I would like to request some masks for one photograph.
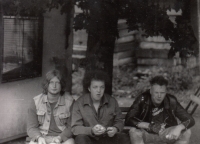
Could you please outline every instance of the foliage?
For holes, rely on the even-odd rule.
[[[57,8],[61,7],[61,13],[66,13],[71,6],[72,8],[72,4],[71,0],[35,0],[1,0],[1,3],[3,10],[4,15],[11,15],[28,16],[38,16],[44,13],[48,10],[50,10],[53,8]]]
[[[126,0],[122,1],[112,0],[76,0],[76,5],[84,11],[77,15],[74,20],[74,26],[75,30],[85,29],[89,32],[94,33],[94,36],[99,36],[100,40],[107,41],[114,38],[118,38],[117,21],[120,18],[126,19],[129,31],[142,29],[145,33],[145,37],[162,35],[166,40],[171,40],[171,48],[167,57],[172,58],[176,52],[180,52],[182,57],[187,57],[188,53],[195,55],[197,50],[192,46],[197,41],[193,33],[192,28],[190,24],[190,0],[176,0],[172,2],[167,1],[151,0]],[[181,9],[183,11],[182,16],[178,16],[176,19],[176,26],[169,20],[169,16],[167,14],[167,10],[171,10],[172,8],[177,11]]]
[[[76,5],[83,10],[83,12],[79,14],[76,15],[74,19],[74,29],[77,30],[86,29],[86,31],[92,33],[92,35],[99,37],[99,41],[104,41],[102,42],[109,41],[115,39],[118,35],[117,25],[119,8],[120,8],[120,4],[118,0],[75,0],[75,5]]]
[[[186,69],[181,70],[183,71],[177,72],[173,72],[171,68],[163,67],[153,67],[150,69],[146,69],[142,71],[140,70],[134,70],[132,66],[127,65],[117,68],[115,67],[113,75],[113,94],[114,96],[127,97],[135,97],[137,96],[146,90],[150,88],[150,85],[149,80],[153,77],[157,75],[163,75],[168,81],[168,91],[172,94],[178,96],[180,100],[181,99],[186,95],[193,94],[195,90],[199,85],[200,80],[199,76],[196,76],[194,72],[192,70]]]
[[[182,57],[187,57],[188,53],[193,55],[197,54],[197,49],[193,48],[193,44],[197,41],[193,33],[190,23],[190,0],[176,0],[172,2],[163,1],[155,0],[93,0],[50,0],[1,0],[4,15],[14,15],[33,16],[37,16],[42,14],[48,10],[61,7],[61,13],[67,13],[71,9],[73,5],[77,5],[83,12],[75,16],[74,21],[74,29],[77,30],[85,29],[94,37],[98,37],[100,42],[108,42],[119,37],[118,36],[117,22],[119,18],[123,18],[127,20],[127,23],[129,31],[136,30],[140,28],[145,32],[146,37],[162,35],[166,40],[171,40],[171,48],[168,55],[170,58],[174,56],[176,52],[180,52]],[[174,24],[169,20],[169,17],[165,11],[170,10],[173,8],[177,11],[181,9],[183,10],[182,16],[177,16],[176,21],[177,24],[174,28]]]
[[[129,1],[127,0],[127,7],[125,7],[125,14],[123,15],[127,16],[127,20],[128,28],[131,32],[133,30],[137,30],[140,28],[145,31],[145,33],[146,37],[151,36],[156,36],[161,35],[167,40],[171,40],[171,48],[169,52],[168,57],[171,58],[175,55],[176,52],[180,52],[181,57],[187,57],[188,53],[191,54],[195,55],[197,50],[193,46],[194,43],[197,42],[192,30],[190,18],[190,1],[188,0],[183,1],[181,0],[176,0],[171,6],[167,5],[171,2],[161,3],[161,1],[153,1],[143,0]],[[177,11],[181,9],[182,11],[182,15],[176,17],[176,23],[177,23],[174,27],[174,25],[169,19],[169,17],[166,12],[167,10],[171,10],[173,8]]]

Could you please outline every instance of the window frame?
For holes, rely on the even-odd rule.
[[[43,16],[36,17],[38,18],[38,33],[37,48],[35,49],[35,53],[33,53],[33,61],[32,66],[35,71],[31,71],[31,70],[25,67],[25,65],[22,65],[19,69],[17,73],[15,72],[12,73],[12,71],[7,74],[8,75],[3,74],[3,59],[4,51],[3,53],[4,47],[4,19],[2,11],[0,13],[0,53],[1,57],[0,62],[0,69],[1,67],[0,74],[0,83],[4,83],[13,81],[22,80],[29,78],[41,77],[42,75],[42,63],[43,45],[43,27],[44,21]],[[23,19],[28,17],[27,16],[25,17],[19,17]],[[27,73],[27,71],[31,72],[33,73]]]

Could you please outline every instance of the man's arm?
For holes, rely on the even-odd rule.
[[[176,109],[174,113],[177,118],[181,121],[181,124],[183,124],[187,130],[188,129],[191,128],[195,123],[194,118],[183,108],[177,100],[175,101],[177,101],[177,105]]]
[[[149,127],[150,123],[146,122],[139,122],[137,125],[138,128],[143,129],[149,129]]]
[[[172,111],[172,112],[176,118],[177,117],[181,122],[182,123],[178,125],[173,127],[170,131],[166,137],[166,138],[170,140],[175,139],[176,141],[179,137],[182,131],[191,127],[195,124],[195,122],[192,116],[188,113],[187,112],[180,104],[175,97],[176,103],[176,107],[175,111]]]
[[[78,102],[76,101],[73,106],[72,115],[72,123],[71,121],[72,133],[75,135],[84,134],[88,135],[93,136],[92,131],[92,127],[85,127],[84,125],[83,118],[78,105]]]
[[[143,113],[142,112],[141,108],[140,110],[141,96],[138,96],[133,103],[130,108],[125,118],[125,125],[128,126],[133,126],[137,127],[137,125],[141,122],[143,121],[139,119],[139,114]]]
[[[170,140],[175,139],[176,140],[180,137],[182,130],[186,129],[184,128],[186,127],[182,124],[180,124],[178,125],[173,127],[166,136],[166,138]]]
[[[33,141],[37,140],[41,135],[39,128],[38,115],[37,117],[36,111],[36,107],[34,101],[32,101],[28,110],[27,126],[27,133],[30,138],[32,138]]]
[[[115,105],[115,113],[116,115],[114,120],[113,127],[116,127],[119,132],[123,130],[124,125],[122,115],[121,109],[119,107],[118,103],[115,98],[113,98]]]
[[[59,136],[61,137],[61,141],[63,141],[63,142],[67,140],[72,137],[71,126],[72,112],[74,101],[73,101],[71,106],[70,107],[70,116],[67,120],[67,124],[65,129],[63,131]]]

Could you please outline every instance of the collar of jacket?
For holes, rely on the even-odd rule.
[[[59,96],[58,103],[58,105],[65,105],[65,97],[63,96]],[[43,103],[47,103],[48,101],[47,95],[43,94]]]
[[[82,104],[86,105],[90,105],[91,107],[92,101],[92,97],[91,99],[90,93],[88,93],[84,95],[84,103]],[[100,105],[108,104],[109,102],[109,100],[106,94],[104,94],[101,100]]]
[[[150,90],[148,90],[145,92],[147,96],[145,97],[148,99],[145,100],[145,104],[149,105],[150,107],[152,103],[153,105],[151,98]],[[170,102],[168,94],[167,93],[163,101],[164,103],[164,108],[166,109],[170,109]],[[144,99],[145,99],[145,98],[144,97]]]

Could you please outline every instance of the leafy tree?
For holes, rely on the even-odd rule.
[[[1,0],[2,5],[4,8],[4,14],[8,15],[12,14],[19,15],[39,15],[53,8],[61,7],[61,13],[67,13],[72,6],[76,5],[84,11],[74,17],[74,29],[77,30],[86,29],[88,34],[87,53],[87,59],[86,61],[88,70],[93,69],[99,68],[103,69],[109,73],[111,80],[112,78],[113,56],[115,41],[118,36],[117,22],[119,18],[126,19],[129,31],[142,29],[145,33],[145,37],[152,36],[156,36],[161,35],[167,40],[171,40],[171,48],[167,57],[172,58],[176,52],[180,52],[182,57],[187,57],[188,53],[196,55],[198,50],[193,47],[193,44],[197,41],[193,33],[192,28],[190,24],[190,0],[176,0],[172,1],[158,0],[50,0]],[[169,17],[165,11],[170,10],[173,8],[177,11],[182,9],[182,16],[178,16],[176,19],[176,26],[169,20]],[[108,92],[111,93],[111,87],[110,87]]]
[[[176,52],[180,52],[181,57],[187,57],[188,53],[195,54],[197,50],[192,46],[196,41],[190,23],[190,0],[175,0],[172,2],[160,0],[75,0],[77,6],[83,10],[83,13],[77,15],[74,20],[74,30],[86,29],[88,33],[88,45],[87,56],[90,70],[99,67],[103,68],[110,73],[110,77],[112,78],[112,63],[114,47],[114,42],[116,38],[118,38],[117,20],[120,18],[126,19],[129,31],[142,29],[145,33],[144,35],[147,37],[152,36],[156,36],[161,35],[167,40],[171,40],[171,48],[167,57],[172,58]],[[178,16],[176,19],[176,26],[171,22],[168,15],[166,11],[172,9],[173,7],[176,11],[183,10],[182,16]]]
[[[49,10],[49,11],[53,8],[59,8],[60,5],[61,9],[61,14],[66,13],[67,13],[69,8],[71,9],[72,5],[72,1],[70,0],[0,0],[2,8],[3,8],[3,14],[6,15],[12,15],[29,16],[39,16]]]

